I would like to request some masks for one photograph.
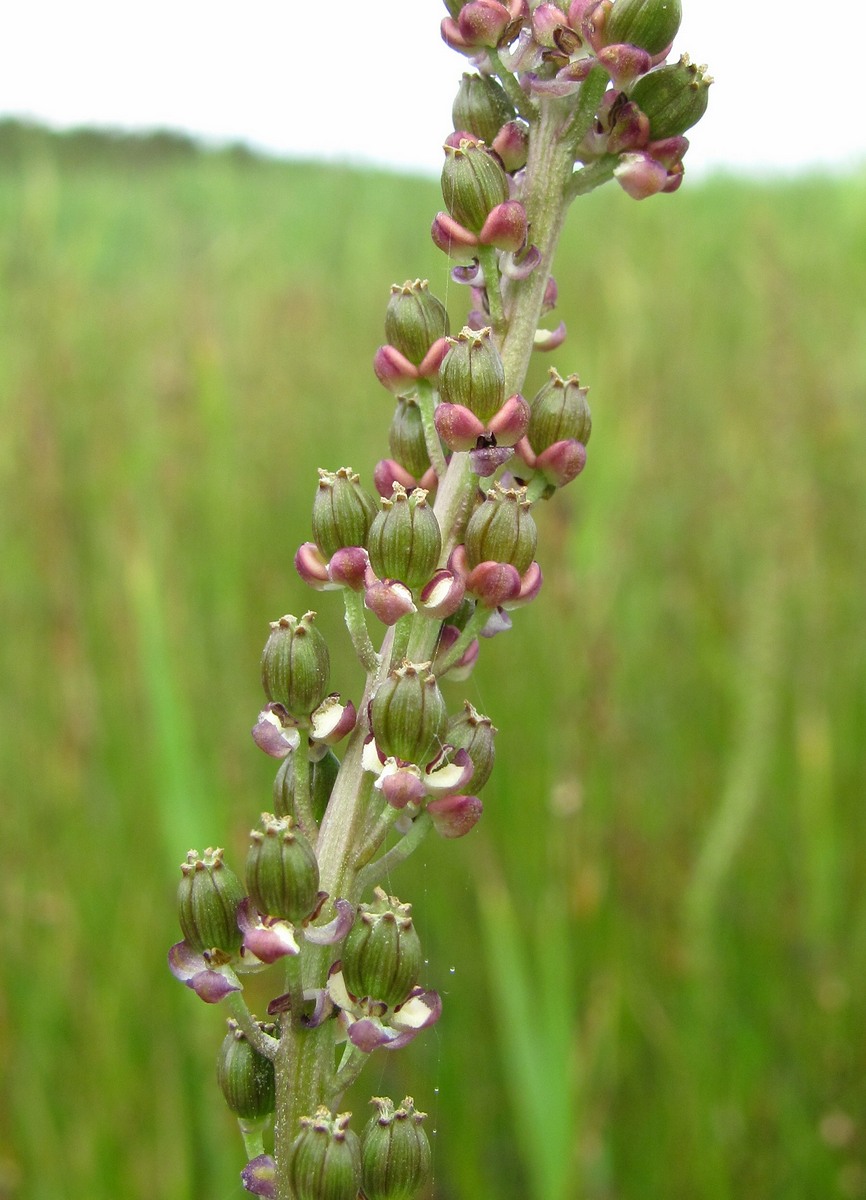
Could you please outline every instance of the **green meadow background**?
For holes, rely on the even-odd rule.
[[[350,1102],[362,1121],[369,1093],[412,1094],[435,1130],[435,1200],[848,1200],[866,1195],[866,174],[759,182],[717,177],[638,205],[612,186],[576,203],[556,267],[569,341],[533,366],[531,392],[552,364],[590,384],[594,426],[587,471],[539,515],[545,587],[509,633],[487,644],[475,675],[446,693],[455,708],[467,697],[500,727],[499,758],[480,827],[460,843],[430,842],[389,881],[413,905],[429,961],[425,981],[445,993],[441,1024],[399,1055],[377,1054]],[[8,123],[0,128],[0,588],[2,592],[0,752],[0,1199],[16,1200],[224,1200],[241,1195],[242,1146],[213,1080],[223,1017],[169,977],[164,953],[178,935],[173,899],[179,864],[190,845],[221,844],[241,862],[247,831],[270,801],[271,765],[248,738],[261,701],[258,662],[269,619],[315,606],[334,650],[334,685],[357,698],[360,682],[342,633],[338,597],[308,593],[293,572],[292,554],[308,534],[316,467],[354,466],[369,481],[393,407],[370,370],[391,282],[427,276],[460,325],[467,301],[427,234],[439,201],[436,183],[337,167],[261,160],[239,150],[202,153],[177,137],[58,136]]]

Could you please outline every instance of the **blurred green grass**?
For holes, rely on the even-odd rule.
[[[716,1200],[866,1196],[864,837],[866,833],[864,551],[866,544],[866,176],[759,183],[716,178],[639,206],[611,188],[576,204],[556,268],[569,342],[532,369],[536,387],[551,362],[590,383],[595,427],[586,474],[540,516],[545,589],[508,635],[489,643],[473,679],[448,691],[455,708],[466,694],[502,731],[483,824],[465,843],[429,843],[391,882],[413,904],[446,1014],[435,1033],[366,1073],[355,1111],[371,1091],[411,1092],[433,1115],[437,1200]],[[169,978],[163,956],[177,936],[173,900],[177,866],[190,844],[226,844],[237,858],[254,817],[269,804],[270,769],[246,734],[259,708],[258,660],[269,618],[315,604],[335,652],[335,686],[358,696],[336,601],[307,595],[292,570],[293,549],[307,537],[316,466],[354,465],[369,480],[392,407],[370,371],[390,283],[421,275],[443,294],[447,268],[426,234],[439,201],[435,184],[333,167],[257,160],[238,151],[201,153],[181,141],[62,137],[5,125],[0,132],[0,366],[3,601],[0,844],[2,855],[0,1198],[39,1200],[238,1196],[242,1149],[212,1082],[222,1020]],[[448,285],[448,305],[459,322],[466,296]]]

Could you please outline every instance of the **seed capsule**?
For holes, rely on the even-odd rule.
[[[444,201],[450,215],[465,228],[476,234],[480,232],[491,211],[508,199],[508,181],[502,166],[488,151],[482,142],[466,139],[456,148],[446,144],[441,183]]]
[[[465,539],[467,562],[472,569],[480,563],[489,561],[513,566],[521,576],[534,560],[537,544],[537,530],[526,496],[525,488],[504,488],[498,483],[487,494],[485,501],[475,510],[467,525]]]
[[[319,1107],[314,1117],[301,1117],[301,1131],[292,1144],[289,1159],[289,1172],[292,1194],[295,1200],[356,1200],[361,1184],[361,1154],[359,1137],[347,1127],[351,1114],[345,1113],[332,1116],[327,1108]]]
[[[229,1028],[220,1050],[217,1067],[218,1084],[231,1111],[240,1118],[250,1121],[260,1121],[275,1111],[275,1075],[273,1063],[255,1050],[238,1027],[235,1021],[229,1020]],[[273,1032],[274,1026],[260,1026],[265,1032]]]
[[[414,366],[419,366],[435,342],[449,333],[449,318],[444,305],[430,293],[428,280],[415,280],[392,286],[385,317],[385,333],[388,343],[397,348]]]
[[[346,939],[342,961],[343,976],[346,988],[354,996],[380,1001],[390,1007],[403,1003],[418,979],[422,964],[422,952],[420,940],[412,922],[410,904],[404,904],[377,888],[374,902],[360,906],[353,926]]]
[[[353,546],[363,546],[371,523],[376,513],[375,503],[361,486],[359,476],[347,466],[334,473],[323,470],[319,470],[319,482],[313,506],[312,525],[314,541],[325,558],[330,559],[337,550]]]
[[[186,941],[195,951],[218,949],[231,955],[241,947],[242,937],[236,918],[238,906],[245,895],[241,882],[223,860],[223,850],[208,848],[201,857],[196,850],[189,850],[186,862],[181,865],[182,876],[177,893],[179,922]]]
[[[571,375],[564,379],[555,369],[551,367],[548,380],[532,400],[528,436],[533,452],[537,455],[558,441],[575,440],[586,446],[590,437],[592,424],[590,410],[586,399],[588,388],[581,387],[577,375]]]
[[[361,1137],[363,1190],[367,1200],[412,1200],[431,1178],[431,1151],[429,1141],[422,1124],[427,1114],[415,1110],[412,1098],[407,1096],[396,1110],[392,1101],[385,1097],[375,1097],[370,1100],[378,1111],[369,1121]]]
[[[439,381],[440,396],[445,403],[459,405],[469,410],[485,424],[500,410],[505,398],[505,372],[499,352],[495,346],[489,327],[478,331],[465,327],[456,338],[450,339],[451,347],[440,368]]]
[[[687,55],[683,55],[678,63],[660,67],[639,79],[629,93],[629,99],[636,103],[650,121],[650,137],[654,141],[680,136],[699,121],[706,111],[708,100],[708,89],[713,80],[706,72],[706,68],[690,62]]]
[[[289,614],[270,624],[271,632],[263,652],[261,668],[263,689],[270,701],[280,703],[294,716],[308,716],[322,701],[327,693],[330,667],[329,652],[324,638],[314,625],[315,612],[308,612],[299,620]]]
[[[429,663],[416,664],[406,662],[392,671],[377,689],[371,704],[372,727],[377,744],[384,755],[423,765],[432,757],[444,732],[447,721],[447,709],[435,677],[429,671]]]
[[[671,44],[679,28],[682,17],[681,0],[616,0],[604,25],[604,39],[608,44],[627,43],[640,47],[653,55],[659,54]]]
[[[301,921],[313,911],[318,901],[319,867],[313,849],[304,834],[295,828],[291,817],[277,818],[265,812],[261,819],[262,829],[250,831],[251,841],[246,864],[246,884],[252,902],[261,913],[295,923]]]
[[[503,126],[515,118],[515,110],[502,87],[493,77],[474,74],[464,74],[452,107],[452,116],[455,130],[468,132],[490,146]]]
[[[420,587],[428,581],[437,567],[441,550],[441,534],[438,521],[432,509],[426,502],[427,492],[417,488],[410,494],[398,483],[394,483],[391,499],[383,499],[382,508],[373,521],[368,538],[368,548],[371,566],[379,578],[399,580],[410,588]]]

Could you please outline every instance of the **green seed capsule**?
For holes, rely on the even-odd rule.
[[[444,147],[446,156],[441,178],[442,191],[446,207],[453,218],[467,229],[479,234],[491,210],[508,199],[509,194],[507,178],[500,164],[480,142],[465,140],[456,148],[448,145]]]
[[[495,757],[494,739],[497,731],[488,717],[478,713],[467,700],[464,704],[464,712],[449,719],[444,740],[454,746],[456,750],[465,749],[469,755],[473,766],[473,774],[462,790],[475,796],[482,789],[492,773]]]
[[[231,955],[241,947],[242,935],[236,920],[237,909],[245,894],[239,879],[223,861],[223,850],[208,848],[201,857],[196,850],[189,851],[186,862],[181,865],[182,876],[177,893],[179,922],[186,941],[196,951],[209,951],[217,948]]]
[[[449,333],[449,318],[444,305],[429,292],[428,280],[415,280],[392,286],[385,317],[385,333],[387,341],[404,355],[411,363],[418,366],[436,341]]]
[[[377,887],[374,902],[360,906],[355,922],[346,939],[342,960],[343,977],[347,989],[354,996],[380,1001],[392,1007],[403,1003],[417,982],[422,964],[421,944],[411,918],[411,905],[402,903]]]
[[[376,512],[375,503],[361,486],[359,476],[346,466],[333,473],[319,469],[319,482],[313,506],[312,523],[313,538],[318,548],[326,559],[330,559],[338,549],[365,545],[368,531]]]
[[[229,1028],[220,1050],[217,1067],[218,1084],[231,1111],[241,1119],[249,1121],[261,1121],[275,1111],[275,1075],[273,1063],[254,1049],[234,1021],[229,1020]],[[273,1033],[275,1027],[260,1025],[263,1031]]]
[[[427,492],[417,488],[409,495],[399,483],[394,483],[392,498],[382,500],[382,508],[373,521],[368,538],[368,548],[371,566],[380,579],[397,579],[410,588],[417,588],[427,582],[437,567],[441,550],[441,535],[438,521],[432,509],[426,502]]]
[[[422,1124],[427,1114],[415,1110],[412,1098],[407,1096],[396,1110],[392,1101],[385,1097],[373,1097],[370,1103],[377,1107],[377,1112],[368,1123],[361,1137],[362,1155],[363,1189],[366,1200],[412,1200],[429,1181],[431,1174],[431,1148]]]
[[[465,327],[456,338],[450,339],[451,347],[440,368],[439,379],[440,396],[443,401],[470,409],[483,422],[488,422],[501,408],[505,399],[505,372],[501,357],[495,345],[489,327],[478,331]]]
[[[590,437],[592,424],[590,410],[586,399],[588,388],[581,387],[577,375],[562,378],[555,368],[551,368],[548,380],[532,400],[528,437],[533,450],[537,455],[558,441],[575,440],[587,445]]]
[[[420,479],[431,465],[426,442],[422,416],[418,406],[412,398],[402,397],[398,399],[389,432],[389,444],[392,457],[416,479]]]
[[[378,746],[385,756],[393,756],[411,763],[426,764],[437,750],[447,722],[447,712],[444,700],[435,678],[429,671],[430,663],[414,664],[406,662],[392,671],[376,690],[371,706],[373,732]]]
[[[361,1186],[361,1154],[359,1137],[347,1126],[351,1115],[347,1113],[332,1116],[327,1108],[319,1107],[315,1116],[301,1118],[301,1131],[292,1144],[289,1159],[289,1175],[292,1193],[295,1200],[356,1200]]]
[[[629,99],[638,105],[650,122],[650,136],[654,141],[682,135],[700,120],[707,108],[709,87],[713,80],[706,72],[706,67],[692,64],[684,54],[678,63],[661,67],[640,78],[629,93]]]
[[[511,564],[522,575],[534,560],[537,544],[537,530],[526,496],[525,488],[503,488],[498,482],[487,494],[485,501],[475,510],[467,525],[465,536],[466,555],[471,568],[485,561]]]
[[[489,145],[493,142],[503,125],[515,118],[515,110],[502,87],[493,77],[474,74],[464,74],[452,107],[453,129],[470,133]]]
[[[277,818],[265,812],[261,817],[262,830],[253,830],[250,835],[251,841],[246,864],[246,884],[252,902],[261,913],[295,923],[300,922],[312,913],[318,901],[319,885],[319,868],[315,854],[308,840],[301,831],[295,828],[291,817]]]
[[[604,25],[604,37],[607,44],[628,43],[646,50],[652,55],[657,55],[671,44],[680,26],[682,15],[680,0],[616,0]]]
[[[314,625],[315,612],[308,612],[299,620],[289,614],[270,624],[271,632],[263,652],[261,668],[263,689],[269,701],[281,703],[294,716],[308,716],[322,701],[327,693],[330,668],[329,652],[324,638]]]

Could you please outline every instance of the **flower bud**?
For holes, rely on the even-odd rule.
[[[385,332],[388,343],[394,346],[415,366],[419,366],[430,349],[437,340],[449,333],[449,321],[447,312],[443,304],[429,292],[428,280],[415,280],[392,286],[385,317]]]
[[[378,1111],[369,1121],[361,1137],[363,1190],[367,1200],[412,1200],[431,1178],[431,1148],[422,1124],[427,1114],[415,1110],[413,1098],[407,1096],[397,1110],[389,1098],[375,1097],[370,1100]]]
[[[477,331],[465,327],[456,338],[450,339],[451,347],[440,368],[439,385],[441,400],[467,408],[485,424],[497,413],[505,400],[505,372],[499,352],[493,341],[491,329],[487,328]]]
[[[473,569],[485,561],[512,565],[521,576],[534,560],[537,543],[537,531],[524,488],[504,488],[498,483],[487,492],[487,497],[471,516],[466,529],[464,540],[468,565]]]
[[[186,862],[181,865],[182,876],[177,893],[179,922],[186,942],[195,951],[221,950],[231,954],[241,948],[242,936],[236,920],[237,909],[245,894],[239,879],[223,861],[223,850],[208,848],[201,857],[195,849],[188,852]]]
[[[557,441],[569,439],[587,443],[591,432],[591,414],[586,399],[588,389],[580,386],[578,376],[572,375],[563,380],[555,368],[551,368],[548,382],[544,384],[532,401],[528,435],[533,451],[538,454]]]
[[[363,546],[376,510],[373,500],[360,485],[359,476],[349,468],[340,468],[335,474],[319,469],[319,482],[313,507],[312,522],[313,537],[321,553],[328,559],[339,549],[354,546]]]
[[[644,76],[630,89],[629,99],[637,103],[650,122],[650,137],[654,140],[663,140],[681,135],[699,121],[706,111],[708,100],[708,89],[713,79],[706,72],[706,67],[691,63],[686,54],[677,63],[661,67]]]
[[[327,693],[330,668],[329,654],[326,642],[313,623],[316,613],[308,612],[299,620],[289,614],[270,624],[271,632],[263,652],[261,667],[263,689],[270,701],[282,704],[290,714],[307,716],[321,703]]]
[[[420,409],[415,401],[406,397],[398,399],[389,432],[389,446],[394,459],[415,478],[420,478],[430,466],[430,461]]]
[[[417,982],[423,961],[421,943],[411,917],[411,905],[402,903],[394,897],[388,897],[381,888],[375,888],[373,902],[360,906],[353,926],[346,938],[342,959],[343,976],[346,988],[354,996],[379,1001],[391,1007],[401,1005]]]
[[[503,125],[515,119],[515,111],[502,86],[493,77],[474,74],[464,74],[452,107],[452,116],[455,129],[466,131],[489,145],[493,142]]]
[[[477,793],[482,789],[492,773],[495,755],[494,739],[497,731],[488,717],[479,714],[471,704],[466,700],[463,712],[450,718],[446,731],[445,740],[457,749],[465,749],[469,755],[473,768],[473,774],[463,786],[467,792]]]
[[[679,28],[682,17],[681,0],[616,0],[604,24],[604,39],[608,44],[626,43],[640,47],[653,55],[659,54],[671,44]]]
[[[318,901],[319,881],[319,867],[311,845],[302,832],[295,828],[291,816],[280,818],[264,812],[261,818],[262,830],[251,830],[245,877],[250,899],[260,913],[294,923],[300,922],[314,910]]]
[[[417,488],[409,495],[399,483],[394,483],[391,499],[382,499],[382,508],[373,521],[368,538],[368,548],[371,566],[380,579],[397,579],[410,588],[419,587],[428,581],[437,567],[441,550],[441,534],[438,521],[432,509],[426,502],[427,492]]]
[[[247,1121],[261,1121],[275,1111],[275,1075],[273,1062],[255,1050],[233,1020],[229,1020],[229,1030],[224,1039],[218,1056],[217,1073],[218,1084],[229,1108],[236,1116]],[[274,1027],[259,1026],[266,1032],[273,1032]]]
[[[392,671],[377,689],[371,703],[371,719],[376,742],[385,757],[395,757],[404,761],[422,764],[426,763],[438,747],[447,723],[447,712],[444,700],[434,675],[429,673],[429,663],[414,664],[405,661],[401,666]]]
[[[488,151],[482,142],[466,139],[457,147],[445,146],[445,161],[441,178],[442,191],[446,207],[452,218],[474,234],[480,233],[491,211],[508,199],[508,181],[502,166]]]
[[[359,1137],[347,1127],[351,1114],[347,1113],[332,1116],[328,1109],[323,1106],[317,1109],[315,1117],[301,1117],[301,1131],[290,1147],[289,1170],[291,1193],[295,1200],[356,1200],[361,1184],[361,1154]]]
[[[311,757],[310,768],[310,781],[311,803],[314,818],[318,821],[322,818],[333,788],[340,765],[339,759],[331,749],[327,749],[319,761]],[[290,754],[284,761],[274,780],[273,791],[274,814],[279,817],[295,816],[294,800],[295,788],[294,755]]]

